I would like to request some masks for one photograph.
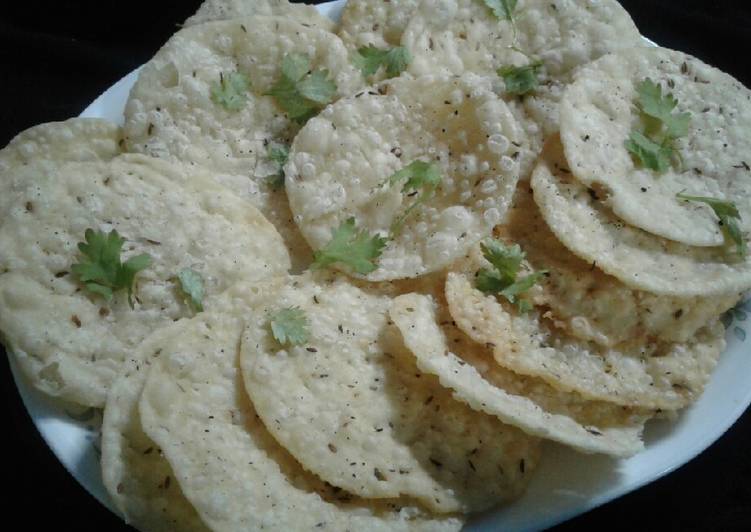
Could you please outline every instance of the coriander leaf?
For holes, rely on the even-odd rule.
[[[275,162],[279,165],[280,169],[285,165],[288,160],[289,154],[289,147],[285,145],[274,145],[269,148],[268,153],[268,157],[271,161]]]
[[[643,166],[662,174],[669,168],[672,161],[680,159],[679,154],[675,148],[674,141],[678,138],[688,134],[690,119],[690,113],[672,114],[679,103],[672,94],[663,94],[661,86],[648,78],[637,85],[637,97],[635,102],[641,113],[646,126],[644,131],[632,131],[625,144],[628,151],[632,153],[638,162]]]
[[[643,114],[656,119],[665,124],[666,129],[665,133],[667,137],[674,139],[683,136],[687,135],[690,118],[690,113],[683,113],[676,115],[672,114],[678,102],[672,94],[667,94],[663,96],[661,86],[653,82],[647,78],[637,87],[638,99],[638,106]]]
[[[416,160],[411,163],[404,168],[394,173],[388,180],[389,185],[393,186],[401,181],[406,180],[402,188],[403,193],[422,191],[416,200],[406,209],[404,213],[392,223],[391,230],[392,236],[398,234],[401,230],[405,221],[412,212],[422,204],[429,200],[434,194],[442,179],[439,167],[434,164]]]
[[[422,188],[436,188],[440,183],[442,178],[438,166],[432,163],[416,160],[400,170],[396,172],[389,177],[389,184],[392,186],[402,180],[407,179],[402,190],[405,192]]]
[[[715,214],[719,219],[723,233],[726,239],[731,241],[735,244],[738,255],[744,258],[747,253],[747,243],[738,225],[737,221],[741,220],[741,215],[734,203],[716,198],[686,195],[682,193],[678,193],[677,198],[687,201],[700,202],[707,204],[712,208]]]
[[[331,102],[336,92],[336,84],[332,81],[328,79],[329,72],[326,70],[316,70],[299,82],[297,87],[301,95],[309,100],[318,104],[324,105]]]
[[[513,303],[519,295],[525,292],[534,286],[547,272],[545,271],[537,271],[522,278],[516,281],[512,284],[502,289],[499,293],[508,299],[509,301]]]
[[[507,286],[509,282],[507,278],[499,274],[498,272],[487,269],[482,269],[477,272],[475,280],[475,287],[479,290],[485,293],[499,293]]]
[[[179,281],[181,290],[188,298],[189,304],[195,312],[203,312],[203,307],[202,302],[204,295],[204,290],[203,279],[199,273],[189,268],[184,268],[179,272],[177,277]]]
[[[355,67],[361,71],[364,77],[368,77],[376,73],[385,60],[385,58],[387,51],[379,49],[371,45],[366,47],[362,47],[357,50],[352,57],[352,61]]]
[[[531,309],[531,304],[525,300],[518,297],[537,283],[541,277],[545,275],[546,271],[537,271],[518,280],[518,274],[525,255],[518,244],[507,246],[496,239],[488,239],[481,244],[481,249],[485,258],[490,262],[494,269],[482,269],[476,274],[475,287],[484,293],[501,295],[511,303],[516,305],[520,312],[525,312]]]
[[[362,73],[366,78],[376,73],[381,66],[385,66],[385,72],[388,77],[397,77],[406,69],[411,60],[411,56],[408,50],[404,47],[396,47],[388,49],[380,49],[372,45],[359,48],[353,57],[353,63]]]
[[[310,58],[301,54],[287,54],[282,61],[281,76],[266,94],[272,96],[279,107],[286,112],[289,118],[299,123],[303,123],[316,114],[323,106],[332,101],[336,91],[336,85],[333,81],[328,79],[328,70],[318,70],[310,71]]]
[[[507,246],[498,240],[492,239],[487,239],[480,245],[484,258],[490,262],[500,275],[513,281],[518,273],[525,255],[518,244]]]
[[[310,70],[311,66],[311,59],[306,55],[298,53],[292,53],[290,54],[286,54],[282,60],[281,68],[283,76],[294,82],[300,81]]]
[[[269,148],[267,158],[278,165],[278,169],[277,173],[269,177],[269,184],[273,190],[281,190],[284,186],[284,178],[285,180],[284,168],[289,156],[289,147],[285,145],[274,145]]]
[[[366,231],[356,231],[355,218],[349,218],[332,232],[332,239],[322,248],[314,253],[314,261],[312,267],[317,270],[338,262],[346,265],[358,274],[367,274],[377,269],[375,261],[381,254],[388,240],[378,235],[369,236]]]
[[[400,46],[392,48],[388,51],[385,59],[386,73],[388,77],[398,77],[408,66],[412,59],[411,55],[408,49]]]
[[[295,307],[289,307],[280,310],[271,316],[270,323],[273,336],[280,344],[300,345],[308,341],[309,335],[309,320],[302,309]]]
[[[513,66],[509,66],[503,67],[497,70],[498,75],[503,78],[508,93],[514,95],[523,95],[534,90],[537,86],[539,82],[537,77],[540,69],[543,64],[540,60],[528,65],[519,67]]]
[[[93,283],[85,283],[86,289],[92,293],[100,295],[108,301],[110,301],[113,296],[113,292],[111,288]]]
[[[303,123],[316,114],[317,110],[317,105],[303,97],[299,92],[295,82],[284,76],[282,76],[267,94],[273,97],[278,105],[286,112],[289,118],[299,123]]]
[[[524,313],[529,312],[533,308],[532,304],[528,301],[524,299],[519,299],[516,301],[516,305],[520,313]]]
[[[654,142],[639,131],[632,131],[628,139],[625,143],[626,149],[635,156],[641,165],[659,173],[665,172],[670,166],[673,151],[672,148]]]
[[[127,290],[129,304],[133,307],[132,292],[135,275],[140,271],[147,268],[151,263],[151,258],[147,253],[132,257],[122,264],[120,256],[124,241],[114,229],[108,234],[88,228],[85,233],[85,241],[77,244],[82,256],[77,263],[72,265],[71,269],[89,292],[102,296],[108,301],[112,299],[114,293],[120,290]]]
[[[490,8],[494,15],[500,20],[506,20],[513,21],[513,13],[517,4],[517,0],[483,0],[483,3]]]
[[[220,77],[219,82],[214,82],[211,87],[211,98],[214,103],[221,106],[230,111],[236,111],[243,108],[247,100],[247,93],[250,87],[250,82],[247,76],[238,72],[233,72],[226,75],[220,73]]]

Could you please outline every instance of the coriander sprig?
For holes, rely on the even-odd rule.
[[[483,255],[493,266],[492,270],[484,268],[478,271],[475,283],[476,288],[485,293],[501,295],[511,303],[516,305],[521,312],[525,312],[531,309],[531,304],[526,300],[519,297],[535,285],[547,271],[538,271],[521,278],[517,278],[525,255],[518,244],[508,246],[495,239],[487,239],[480,244]]]
[[[661,86],[647,78],[638,85],[635,105],[640,111],[644,125],[643,131],[636,130],[632,131],[625,143],[626,148],[642,166],[660,173],[666,172],[674,161],[680,162],[680,157],[674,145],[675,140],[688,134],[690,119],[690,113],[673,113],[679,102],[672,94],[663,94]]]
[[[277,164],[278,168],[277,173],[269,177],[268,185],[274,190],[280,190],[284,187],[285,179],[284,166],[287,162],[289,157],[289,147],[285,145],[274,145],[269,148],[267,155],[267,158],[271,161]]]
[[[77,263],[72,265],[71,270],[89,292],[102,296],[105,300],[110,301],[115,293],[122,290],[127,291],[128,302],[133,309],[132,297],[134,280],[137,273],[147,268],[151,263],[151,257],[147,254],[142,254],[132,257],[123,263],[120,256],[123,245],[125,241],[114,228],[110,233],[89,229],[85,230],[85,242],[79,242],[78,247],[82,256]]]
[[[401,191],[408,196],[412,193],[420,193],[416,200],[393,222],[390,229],[392,237],[399,234],[407,218],[413,212],[421,205],[428,201],[435,193],[441,182],[442,178],[439,167],[432,163],[416,160],[389,177],[388,183],[391,187],[402,181],[406,180],[403,185]]]
[[[533,91],[539,85],[539,72],[544,63],[538,60],[524,66],[508,66],[502,67],[497,70],[498,75],[503,78],[507,92],[512,95],[521,96]]]
[[[736,206],[733,202],[710,197],[694,196],[679,193],[676,198],[686,201],[700,202],[706,204],[711,207],[718,218],[723,233],[726,240],[732,241],[736,245],[736,250],[739,256],[745,257],[747,253],[747,244],[738,224],[741,219],[741,215]]]
[[[204,286],[202,276],[197,272],[190,268],[184,268],[178,273],[177,278],[181,290],[186,297],[188,303],[195,313],[203,311]]]
[[[340,263],[347,266],[357,273],[362,274],[367,274],[377,269],[376,260],[381,254],[388,240],[380,235],[369,235],[365,230],[357,230],[355,219],[351,217],[340,224],[338,228],[332,231],[332,238],[325,246],[314,253],[313,269],[324,268],[335,263]]]
[[[411,61],[411,55],[405,47],[396,47],[384,49],[380,49],[371,45],[359,48],[352,58],[353,65],[360,70],[365,78],[373,75],[383,66],[386,74],[389,78],[399,76],[407,67]]]
[[[336,83],[329,79],[329,72],[324,69],[311,70],[311,59],[307,55],[296,53],[284,55],[281,66],[281,76],[267,94],[273,97],[279,107],[286,112],[289,118],[299,123],[303,123],[319,112],[321,108],[332,101],[337,89]]]
[[[228,74],[220,73],[218,82],[214,82],[211,87],[210,93],[211,99],[215,104],[220,105],[229,111],[237,111],[241,109],[245,106],[247,99],[247,93],[250,88],[250,80],[245,74],[238,72],[232,72]]]
[[[514,23],[514,19],[513,15],[517,4],[517,0],[482,0],[485,5],[490,9],[497,19],[502,20],[507,20],[513,24]]]
[[[273,337],[282,345],[301,345],[308,341],[309,337],[309,327],[310,323],[304,311],[297,307],[289,307],[281,309],[272,315],[270,319],[270,325]]]

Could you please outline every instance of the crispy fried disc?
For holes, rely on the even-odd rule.
[[[700,328],[734,306],[740,299],[739,293],[709,297],[677,297],[654,294],[630,288],[614,277],[601,271],[597,262],[587,263],[565,248],[548,227],[533,199],[532,191],[528,185],[519,187],[505,224],[496,228],[495,233],[508,244],[518,244],[526,254],[527,261],[532,270],[548,272],[538,283],[539,290],[535,292],[534,301],[536,305],[549,310],[545,315],[558,327],[564,329],[568,334],[609,347],[638,338],[682,342],[689,341]],[[490,265],[483,259],[475,260],[473,273]],[[478,250],[474,250],[473,259],[481,255]]]
[[[462,525],[460,519],[427,517],[422,511],[403,500],[365,501],[339,490],[335,490],[304,470],[268,433],[245,394],[238,364],[239,346],[245,317],[253,317],[246,302],[272,297],[277,285],[265,283],[256,287],[247,288],[234,309],[217,314],[203,313],[192,320],[180,323],[172,336],[160,345],[161,351],[150,372],[140,401],[140,413],[145,432],[160,446],[185,494],[203,519],[213,530],[234,531],[259,530],[369,530],[384,531],[430,530],[443,531],[458,530]]]
[[[123,372],[110,389],[105,407],[102,428],[102,452],[101,461],[103,482],[110,496],[129,524],[142,531],[159,532],[183,531],[190,532],[209,531],[182,492],[167,461],[158,447],[142,430],[138,404],[152,357],[157,356],[159,347],[164,337],[175,333],[169,327],[158,332],[139,347],[138,354],[147,357],[143,359],[129,358],[124,365]]]
[[[724,237],[716,215],[708,205],[677,199],[677,193],[734,201],[741,215],[739,226],[744,233],[751,230],[751,133],[751,91],[730,76],[684,53],[655,47],[625,50],[584,67],[577,75],[575,83],[568,88],[561,107],[561,135],[567,159],[576,178],[588,186],[599,185],[605,204],[625,222],[659,236],[694,246],[716,246],[724,244]],[[690,113],[690,121],[687,134],[674,142],[680,163],[674,163],[667,171],[659,174],[637,163],[625,145],[632,131],[644,129],[636,102],[638,86],[646,79],[661,85],[663,94],[670,93],[678,100],[673,114]]]
[[[391,237],[378,261],[378,268],[365,277],[374,281],[420,276],[443,268],[486,235],[504,216],[520,172],[519,162],[528,146],[526,136],[506,104],[493,93],[490,79],[469,74],[455,79],[447,76],[403,77],[381,85],[379,91],[370,90],[339,101],[308,122],[295,139],[286,168],[286,187],[295,219],[308,242],[317,251],[330,241],[334,230],[352,216],[359,230]],[[415,161],[430,162],[439,169],[441,180],[433,196],[410,212],[420,191],[402,191],[406,180],[390,185],[390,177]],[[401,221],[400,230],[393,229]]]
[[[415,356],[419,370],[438,376],[442,385],[453,390],[454,397],[476,410],[496,416],[504,422],[518,427],[532,435],[553,440],[587,453],[601,453],[617,456],[629,456],[643,449],[641,434],[648,413],[608,403],[586,400],[578,394],[558,391],[540,379],[518,375],[499,366],[493,359],[491,349],[471,341],[453,324],[445,306],[438,308],[436,302],[426,295],[408,294],[394,299],[389,313],[403,335],[406,344]]]
[[[313,68],[326,69],[337,86],[336,97],[352,94],[362,83],[362,76],[350,63],[344,46],[336,36],[319,28],[305,27],[288,19],[277,17],[250,17],[193,26],[177,32],[142,70],[130,94],[125,111],[125,136],[128,150],[162,158],[197,164],[208,168],[218,181],[255,205],[279,230],[291,251],[295,268],[300,270],[310,262],[310,251],[294,225],[283,187],[273,184],[278,181],[279,165],[269,159],[270,149],[290,144],[300,125],[290,120],[268,93],[281,75],[281,63],[286,54],[299,53],[311,56]],[[212,91],[223,78],[238,73],[246,75],[250,83],[243,106],[236,110],[228,109],[211,98]]]
[[[453,272],[448,275],[446,293],[450,311],[459,328],[474,340],[483,344],[491,344],[496,361],[502,366],[517,373],[540,378],[559,390],[576,392],[585,398],[650,409],[676,409],[686,406],[701,394],[724,347],[724,327],[716,320],[699,330],[690,342],[669,344],[660,343],[648,344],[644,338],[610,349],[565,335],[544,319],[536,309],[523,313],[490,295],[486,295],[474,288],[468,276]]]
[[[301,278],[255,312],[243,337],[241,365],[248,393],[267,428],[306,468],[333,485],[364,497],[387,498],[403,495],[413,497],[437,512],[479,511],[521,494],[539,455],[538,440],[483,413],[475,412],[452,398],[435,377],[418,371],[397,330],[387,319],[390,298],[370,295],[350,285],[344,276],[336,280],[317,283]],[[269,318],[285,307],[303,310],[309,321],[309,340],[300,346],[281,346],[270,331]]]
[[[320,14],[314,6],[305,4],[291,3],[287,0],[205,0],[200,6],[195,14],[188,18],[182,26],[187,26],[221,20],[228,20],[258,15],[282,16],[300,23],[317,27],[331,32],[334,27],[334,22],[328,18]]]
[[[361,47],[372,45],[380,48],[400,46],[402,35],[410,19],[418,7],[420,0],[400,0],[396,1],[372,0],[348,0],[342,12],[340,24],[337,33],[347,46],[355,50]]]
[[[139,155],[122,155],[107,163],[84,162],[37,167],[30,181],[14,195],[12,208],[0,223],[0,325],[7,346],[34,385],[49,394],[90,406],[103,406],[108,387],[117,374],[129,351],[153,330],[193,313],[175,278],[186,267],[202,275],[205,293],[203,306],[210,309],[219,293],[240,281],[260,279],[287,271],[290,259],[279,235],[256,209],[196,170]],[[144,253],[151,255],[151,265],[135,277],[134,309],[130,307],[123,291],[110,302],[86,290],[70,269],[82,257],[76,245],[83,240],[87,228],[109,233],[114,228],[126,241],[121,254],[122,260]]]
[[[532,185],[534,197],[547,224],[561,242],[575,254],[620,280],[628,286],[658,294],[683,297],[698,296],[713,296],[743,292],[751,287],[751,254],[741,261],[732,250],[720,248],[702,248],[684,245],[661,238],[626,224],[605,206],[594,189],[589,189],[573,178],[564,157],[559,138],[553,138],[549,143],[533,174]]]
[[[41,124],[28,129],[13,138],[7,146],[0,151],[0,218],[4,215],[8,206],[12,203],[13,191],[16,186],[24,187],[33,179],[34,169],[28,168],[30,164],[54,166],[60,163],[70,161],[108,161],[121,152],[122,132],[120,127],[103,119],[75,118],[66,121]]]
[[[565,84],[569,82],[574,69],[607,53],[640,44],[642,38],[627,12],[614,0],[520,0],[513,9],[513,20],[497,18],[483,0],[423,0],[404,32],[402,42],[414,56],[409,70],[416,75],[440,72],[459,74],[466,72],[493,74],[501,67],[526,65],[539,60],[542,64],[538,72],[539,86],[524,96],[523,104],[549,136],[558,130],[558,108]]]
[[[627,12],[614,0],[589,1],[565,0],[520,0],[513,11],[513,21],[497,18],[482,0],[423,0],[405,30],[402,43],[412,52],[414,59],[411,69],[416,75],[445,70],[458,74],[467,71],[492,73],[500,67],[511,64],[526,64],[532,59],[544,62],[544,76],[562,80],[575,68],[612,51],[636,45],[641,37]]]

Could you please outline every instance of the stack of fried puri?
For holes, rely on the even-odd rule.
[[[624,458],[641,451],[644,426],[653,417],[670,417],[699,398],[725,345],[720,317],[751,287],[751,259],[737,251],[709,205],[680,199],[678,194],[716,198],[738,206],[742,239],[747,239],[751,220],[751,156],[746,139],[751,128],[750,92],[726,75],[680,52],[645,47],[629,15],[614,1],[520,0],[507,19],[480,0],[349,0],[338,28],[307,6],[280,1],[208,0],[143,68],[128,100],[123,128],[100,120],[76,119],[26,130],[0,152],[0,330],[8,351],[35,387],[60,400],[103,409],[102,470],[105,486],[127,521],[141,530],[457,530],[469,515],[522,496],[549,440],[588,453]],[[691,120],[687,135],[675,142],[681,160],[659,175],[642,167],[625,146],[642,117],[633,102],[644,78],[671,92]],[[74,269],[86,231],[116,232],[124,238],[123,259],[148,253],[152,263],[136,275],[132,299],[121,292],[108,299],[91,292]],[[309,61],[300,77],[321,75],[334,85],[331,98],[302,121],[277,99],[286,59],[304,57]],[[483,289],[477,278],[495,266],[487,252],[488,243],[514,252],[519,275],[536,279],[519,294]],[[372,264],[321,259],[342,227],[373,239]],[[407,67],[395,77],[384,68],[365,76],[358,67],[365,48],[406,48]],[[423,197],[395,184],[394,176],[416,163],[441,177]],[[284,342],[271,322],[284,311],[304,318],[305,336]],[[538,82],[524,95],[514,91],[498,69],[532,67]],[[182,293],[175,275],[188,268],[203,280],[200,308]],[[268,154],[289,149],[282,169]]]

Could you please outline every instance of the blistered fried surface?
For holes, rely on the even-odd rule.
[[[751,228],[751,146],[748,140],[751,130],[751,91],[730,76],[682,52],[650,47],[627,50],[604,58],[583,68],[577,75],[575,83],[567,90],[561,109],[561,136],[571,171],[585,185],[599,185],[603,190],[605,204],[627,223],[668,239],[695,246],[718,246],[723,244],[724,237],[716,216],[708,205],[677,199],[676,194],[710,197],[735,203],[741,215],[739,226],[746,234]],[[631,132],[643,128],[635,102],[638,85],[646,79],[661,85],[663,94],[671,93],[678,101],[674,114],[687,112],[691,115],[687,134],[674,142],[680,164],[675,163],[666,171],[660,174],[636,164],[625,144]]]
[[[371,295],[353,287],[344,278],[322,285],[302,280],[282,292],[273,303],[259,310],[249,324],[243,339],[242,367],[248,392],[269,431],[307,468],[331,484],[365,497],[411,496],[437,512],[480,511],[521,494],[536,463],[539,450],[538,441],[484,413],[477,413],[452,398],[450,392],[441,386],[438,379],[417,369],[395,326],[387,318],[390,298]],[[271,335],[267,316],[287,307],[303,309],[310,321],[310,338],[304,345],[281,347]]]
[[[286,168],[286,185],[291,207],[301,231],[315,250],[325,246],[331,238],[333,230],[350,217],[355,218],[358,229],[391,237],[378,261],[378,269],[367,275],[367,279],[375,281],[412,277],[436,271],[446,266],[477,241],[490,233],[491,228],[503,219],[520,172],[520,163],[529,149],[526,135],[505,103],[493,93],[491,79],[469,75],[458,78],[431,76],[393,80],[381,85],[379,90],[369,90],[336,102],[307,124],[296,138]],[[391,234],[392,226],[411,205],[415,197],[402,192],[402,183],[388,185],[390,176],[417,159],[438,166],[442,178],[435,195],[408,216],[398,234]]]
[[[472,341],[453,324],[445,307],[437,308],[437,304],[429,297],[416,294],[408,294],[395,299],[389,311],[422,371],[438,376],[441,384],[453,391],[454,397],[478,411],[492,415],[535,436],[553,440],[587,453],[603,453],[615,456],[629,456],[644,448],[640,436],[649,413],[636,409],[626,408],[615,404],[588,400],[575,393],[562,392],[546,384],[543,380],[516,374],[497,364],[493,358],[491,349]]]
[[[710,322],[687,343],[647,343],[641,338],[614,348],[603,348],[593,343],[573,338],[557,330],[535,310],[523,313],[474,288],[469,278],[459,273],[449,273],[446,294],[451,314],[460,329],[477,342],[491,345],[495,359],[501,366],[521,374],[540,378],[559,390],[576,392],[589,399],[613,402],[621,405],[655,409],[678,409],[691,403],[701,394],[724,347],[724,327],[717,321]]]
[[[47,393],[90,406],[104,406],[106,392],[130,350],[155,329],[192,314],[174,279],[183,268],[191,268],[202,276],[205,287],[204,307],[211,308],[216,296],[240,280],[256,280],[287,271],[290,260],[280,236],[257,210],[201,173],[180,166],[136,155],[123,155],[108,163],[67,163],[50,168],[45,165],[36,168],[31,181],[13,197],[13,204],[0,226],[0,327],[8,346],[33,384]],[[136,276],[133,309],[122,292],[109,302],[86,291],[70,269],[81,257],[77,247],[88,228],[108,232],[114,229],[126,240],[121,256],[123,261],[145,252],[152,257],[151,265]]]
[[[270,147],[290,144],[299,128],[267,93],[281,76],[281,64],[285,55],[293,53],[305,54],[312,59],[312,69],[326,69],[337,87],[336,98],[349,95],[362,84],[361,74],[350,64],[345,47],[335,35],[317,28],[303,26],[286,18],[258,16],[196,25],[177,32],[141,71],[128,100],[125,111],[125,137],[128,150],[161,158],[196,164],[209,169],[218,181],[255,206],[279,229],[291,251],[296,269],[304,268],[310,262],[311,252],[293,223],[284,189],[271,185],[280,168],[269,160]],[[241,109],[229,110],[211,99],[211,90],[221,77],[237,73],[246,74],[251,84]]]
[[[559,140],[554,138],[548,144],[533,174],[531,185],[534,191],[534,198],[544,219],[560,241],[571,251],[586,261],[620,280],[627,286],[656,294],[684,297],[702,296],[713,297],[741,293],[751,287],[751,254],[740,260],[733,250],[689,246],[658,237],[623,222],[602,202],[596,190],[588,188],[572,177]]]
[[[185,494],[212,530],[237,531],[266,529],[281,530],[304,530],[320,528],[335,530],[430,530],[443,531],[458,530],[462,525],[460,519],[426,517],[424,512],[402,500],[365,501],[330,486],[303,470],[294,458],[278,444],[265,428],[244,391],[238,360],[244,319],[250,314],[247,302],[272,297],[278,286],[275,282],[236,291],[235,303],[221,314],[202,314],[182,326],[170,340],[163,343],[161,353],[149,374],[140,403],[140,412],[145,432],[162,448]]]
[[[101,461],[103,482],[112,500],[130,525],[140,530],[151,532],[168,532],[173,531],[201,532],[209,531],[184,495],[169,464],[163,455],[161,450],[143,431],[138,410],[138,403],[153,356],[158,356],[159,345],[165,335],[173,334],[170,329],[159,332],[139,347],[137,354],[127,360],[120,375],[108,393],[102,425],[102,452]]]

